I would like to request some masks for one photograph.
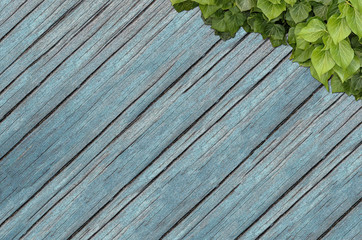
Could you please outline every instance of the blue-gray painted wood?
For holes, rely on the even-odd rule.
[[[357,240],[362,238],[362,232],[361,234],[362,224],[360,218],[361,220],[362,211],[361,207],[355,207],[354,209],[345,216],[345,218],[338,222],[336,226],[332,228],[330,232],[324,236],[324,239],[353,239]]]
[[[8,1],[0,2],[0,58],[0,239],[90,239],[160,239],[253,239],[259,236],[265,239],[314,239],[321,237],[328,239],[354,239],[360,235],[358,224],[361,194],[359,169],[361,165],[362,105],[346,95],[327,93],[307,70],[288,60],[291,49],[285,46],[274,49],[258,35],[239,32],[236,38],[226,42],[219,41],[203,23],[197,11],[178,14],[172,9],[168,0],[120,1]]]

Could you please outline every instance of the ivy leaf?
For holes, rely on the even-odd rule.
[[[237,7],[243,12],[244,11],[248,11],[257,6],[257,0],[236,0],[235,2]]]
[[[284,40],[285,38],[285,29],[282,25],[278,24],[269,23],[265,28],[265,31],[268,36],[268,37],[272,37],[275,40]]]
[[[212,27],[216,35],[225,40],[235,37],[236,33],[241,27],[248,32],[259,32],[264,39],[268,38],[274,47],[285,44],[289,43],[293,50],[290,58],[302,66],[310,68],[312,76],[319,81],[328,89],[331,76],[333,76],[331,83],[333,92],[340,91],[350,95],[354,95],[357,100],[362,98],[362,0],[170,0],[176,11],[190,10],[198,6],[201,11],[204,23]]]
[[[311,55],[314,49],[313,47],[310,47],[306,49],[307,50],[297,49],[295,50],[294,55],[293,61],[295,61],[301,63],[302,63],[310,59],[311,57]]]
[[[192,0],[202,5],[214,5],[215,4],[213,0]]]
[[[186,11],[190,10],[198,6],[198,3],[191,1],[173,1],[175,2],[173,6],[177,12]]]
[[[313,7],[313,11],[316,16],[321,18],[322,20],[326,20],[327,18],[328,10],[328,6],[327,6],[323,4],[319,4]]]
[[[351,30],[349,27],[345,18],[341,18],[336,14],[334,15],[328,19],[327,26],[328,31],[332,38],[335,44],[336,44],[346,38],[351,34]]]
[[[335,65],[333,69],[337,74],[341,80],[343,82],[344,82],[354,75],[360,68],[361,67],[360,62],[357,56],[355,56],[349,66],[345,69],[342,68],[337,65]]]
[[[212,15],[221,8],[219,6],[209,5],[199,5],[199,7],[202,13],[204,18],[208,18]]]
[[[321,75],[318,74],[316,70],[313,66],[314,65],[310,66],[311,75],[320,82],[324,85],[328,92],[329,90],[328,80],[329,80],[331,76],[333,71],[329,71]]]
[[[355,96],[356,100],[360,100],[362,97],[362,75],[360,74],[355,75],[349,80],[343,83],[342,82],[337,75],[334,75],[331,80],[331,85],[333,94],[334,93],[340,92],[344,92],[349,95],[353,94]]]
[[[349,0],[354,8],[361,13],[362,13],[362,2],[359,0]]]
[[[358,11],[358,10],[351,7],[348,7],[345,14],[347,23],[351,30],[361,39],[362,37],[362,13]]]
[[[265,31],[265,27],[267,23],[265,19],[263,18],[262,14],[252,14],[247,20],[248,24],[250,25],[254,32],[262,33],[263,37],[266,37]]]
[[[170,0],[172,4],[172,5],[179,4],[180,3],[190,1],[188,0]]]
[[[292,6],[298,1],[296,0],[284,0],[286,3]]]
[[[315,48],[312,53],[311,55],[311,59],[313,66],[315,69],[318,75],[321,76],[325,73],[332,69],[335,65],[335,63],[329,51],[327,50],[322,50],[324,49],[320,46],[316,48]]]
[[[257,5],[257,7],[261,9],[266,16],[267,16],[269,20],[271,20],[278,17],[280,14],[286,10],[286,5],[284,1],[280,1],[280,3],[272,3],[271,1],[265,0],[258,0]]]
[[[233,11],[227,11],[229,12],[225,13],[225,20],[228,32],[232,33],[233,34],[237,32],[243,24],[246,19],[245,15],[244,15],[240,12],[233,13]]]
[[[309,13],[312,9],[309,3],[305,2],[301,2],[292,6],[289,10],[292,19],[293,19],[295,23],[298,23],[304,21],[309,15]]]
[[[335,93],[344,92],[345,90],[341,81],[337,75],[334,75],[331,80],[331,84],[332,92]]]
[[[316,18],[309,21],[309,23],[302,29],[301,30],[298,35],[308,42],[315,42],[320,38],[327,33],[325,24],[320,20]]]
[[[332,43],[330,48],[330,52],[332,56],[332,57],[336,63],[337,64],[344,69],[348,67],[352,61],[354,57],[354,52],[350,44],[347,40],[343,40],[336,44]]]

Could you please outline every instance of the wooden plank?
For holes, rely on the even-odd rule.
[[[130,237],[135,238],[142,238],[152,231],[152,236],[155,240],[160,237],[181,218],[211,191],[219,185],[223,178],[225,178],[233,167],[242,161],[250,150],[243,154],[236,150],[247,141],[250,145],[251,134],[247,134],[248,130],[242,127],[235,128],[234,133],[234,138],[228,137],[229,141],[224,140],[222,136],[214,135],[216,132],[211,130],[206,134],[214,138],[206,137],[192,148],[169,169],[149,186],[146,190],[129,204],[117,206],[108,210],[104,210],[104,215],[117,213],[116,217],[112,218],[110,222],[95,236],[98,238],[126,238]],[[230,229],[239,230],[234,226],[238,222],[233,220],[234,225],[223,225],[220,220],[230,221],[234,218],[228,214],[228,210],[230,202],[227,202],[219,212],[221,216],[217,214],[209,216],[205,221],[200,224],[200,228],[194,231],[193,239],[196,239],[212,237],[215,230],[218,231],[222,227],[228,228],[228,230],[219,235],[215,235],[216,239],[221,237],[226,238],[231,235]],[[288,188],[280,190],[281,186],[272,179],[268,184],[269,189],[268,193],[276,191],[280,192]],[[249,199],[254,209],[258,207],[255,204],[255,199],[259,199],[258,203],[262,204],[263,202],[260,198],[256,198],[255,194],[263,193],[259,189],[255,189],[254,196]],[[259,174],[253,174],[249,181],[256,182],[259,177],[263,182],[267,182],[269,178],[263,179]],[[243,216],[244,219],[249,219],[251,216],[242,212],[237,217]],[[355,117],[352,121],[357,125],[360,118]],[[261,122],[257,123],[257,130],[262,129]],[[219,128],[225,127],[226,123],[221,121]],[[287,169],[282,169],[277,172],[286,174]],[[303,158],[290,158],[295,161],[292,164]],[[212,210],[212,206],[206,204],[208,211]],[[274,183],[277,189],[272,188],[270,182]],[[91,231],[95,225],[92,225],[86,230]],[[309,144],[317,144],[314,138]],[[317,157],[317,152],[308,156]],[[353,114],[357,109],[353,109],[349,114]],[[343,138],[343,130],[338,135]],[[293,146],[286,151],[294,151]],[[214,147],[215,142],[220,147]],[[241,133],[237,129],[245,130]],[[125,194],[119,198],[126,198]],[[297,155],[303,156],[304,152]],[[235,134],[241,137],[235,138]],[[273,159],[277,165],[277,159]],[[269,199],[263,198],[264,202]],[[286,177],[279,180],[286,180]],[[286,166],[290,168],[290,163]],[[211,196],[216,195],[213,192]],[[104,222],[99,219],[98,222]]]
[[[357,240],[362,238],[361,228],[362,230],[361,221],[362,209],[360,203],[355,206],[352,206],[350,210],[352,211],[348,212],[346,216],[341,216],[342,218],[337,222],[335,224],[332,229],[329,230],[323,238],[324,239],[350,239]]]
[[[0,2],[0,39],[1,39],[13,28],[33,9],[36,7],[39,1],[31,1],[31,2],[24,0],[13,1],[11,0],[4,0]],[[29,5],[29,4],[34,4],[30,6]]]
[[[317,95],[310,101],[311,105],[303,107],[296,115],[271,138],[265,143],[266,147],[257,151],[215,192],[199,206],[167,235],[166,239],[210,237],[215,235],[216,238],[221,236],[229,238],[255,239],[291,206],[310,191],[328,172],[346,158],[355,161],[359,159],[354,155],[350,156],[350,152],[359,152],[355,149],[360,143],[361,126],[346,137],[342,138],[345,133],[338,137],[344,140],[331,152],[323,146],[324,142],[323,138],[329,138],[328,128],[324,129],[333,118],[329,119],[331,112],[317,121],[328,121],[322,124],[314,124],[309,127],[316,133],[296,149],[294,149],[305,137],[299,132],[310,131],[307,127],[319,114],[308,120],[305,114],[312,105],[316,106],[324,102],[318,102],[321,97]],[[318,142],[312,137],[320,139],[320,144],[316,145],[314,150],[310,151],[310,144]],[[296,152],[290,156],[285,157],[291,150]],[[296,129],[290,128],[291,124],[297,125]],[[318,157],[317,150],[321,152]],[[325,132],[318,133],[321,129]],[[293,139],[299,134],[299,138]],[[278,168],[280,164],[284,168]],[[327,157],[322,156],[328,153]],[[329,141],[334,141],[330,137]],[[287,140],[291,138],[292,142]],[[273,173],[280,176],[274,176]],[[358,125],[358,117],[356,120]]]
[[[217,62],[229,51],[224,47],[228,45],[231,51],[232,47],[235,43],[231,42],[221,47],[217,47],[219,48],[214,49],[212,55],[207,58],[206,58],[204,62],[202,62],[203,65],[208,64],[210,64],[210,67]],[[251,42],[255,42],[254,47],[249,49],[248,51],[251,52],[257,48],[263,41],[262,41],[259,37],[257,42],[256,43],[255,40],[255,35],[254,35],[250,37],[248,41],[243,44],[245,45],[239,46],[238,50],[233,53],[231,57],[231,59],[233,58]],[[188,81],[195,81],[199,78],[195,78],[189,77],[184,79],[183,78],[183,82],[180,82],[177,87],[172,88],[174,89],[170,94],[169,96],[173,96],[175,90],[179,89],[180,85],[184,87],[184,89],[188,88],[187,80]],[[263,48],[262,48],[257,56],[259,59],[267,54],[262,52],[265,51],[266,46],[269,52],[271,51],[270,45],[267,45]],[[264,63],[266,64],[270,64],[270,62],[274,60],[280,53],[281,52],[277,52],[272,55],[273,58],[268,58],[270,59]],[[44,161],[42,162],[46,162],[46,160],[53,154],[57,153],[60,159],[63,153],[59,153],[54,152],[49,155],[43,155]],[[201,73],[199,68],[193,69],[193,73],[196,74],[201,77],[203,73],[202,71]],[[81,166],[80,167],[84,166],[87,162],[82,159],[78,159],[78,160],[77,164]],[[146,118],[150,115],[144,115],[146,116],[145,120],[146,124],[153,124],[151,120]],[[214,68],[213,71],[209,73],[209,74],[208,78],[203,79],[204,83],[211,75],[211,74],[218,71]],[[251,67],[247,64],[240,70],[246,71]],[[234,67],[239,67],[239,62],[234,62]],[[253,59],[251,59],[250,64],[251,64],[255,65],[257,61],[253,61]],[[264,74],[273,66],[270,66],[264,70]],[[241,61],[247,57],[247,53],[239,60]],[[140,135],[136,136],[135,137],[134,131],[131,135],[135,139]],[[167,80],[172,74],[164,76]],[[232,86],[232,82],[227,82],[228,86]],[[33,156],[31,155],[27,155],[26,158],[28,159]],[[163,100],[166,102],[162,103],[163,104],[169,104],[167,100]],[[217,84],[216,78],[213,82],[214,85]],[[127,121],[126,123],[122,122],[124,120],[121,118],[122,119],[121,124],[126,125]],[[39,182],[39,179],[36,178],[38,177],[34,177],[34,180],[38,180],[36,182]],[[94,149],[92,149],[91,153],[92,154],[96,154],[97,152],[93,153]],[[228,64],[227,63],[229,62],[226,62],[221,65],[223,66]],[[163,112],[159,112],[159,116],[162,116]],[[111,132],[110,130],[111,134],[115,129],[117,129],[117,125]],[[65,132],[64,131],[60,131],[60,135],[61,135]],[[225,76],[226,76],[230,73],[226,72],[225,71]],[[104,105],[101,105],[101,111],[104,111],[102,107]],[[178,95],[182,95],[182,92],[179,92]],[[234,78],[234,82],[239,78]],[[197,118],[197,116],[194,116],[190,115],[194,118]],[[220,54],[220,50],[224,50],[223,54],[222,51]],[[206,104],[212,104],[211,100],[210,102]],[[159,108],[157,107],[153,109],[157,110]],[[73,133],[73,131],[68,131],[69,133]],[[122,142],[126,144],[123,138]],[[70,160],[68,159],[64,159],[63,157],[64,161]],[[51,175],[53,173],[49,173],[49,178]],[[110,100],[114,102],[114,98]],[[99,124],[99,120],[95,123]],[[136,125],[134,129],[138,129]],[[64,146],[64,142],[60,143]],[[85,159],[89,159],[89,156],[85,158]],[[24,196],[24,192],[23,192],[21,196]],[[261,66],[260,69],[263,69],[263,66]],[[53,125],[53,122],[48,123]],[[42,128],[45,129],[49,129],[46,127]],[[74,171],[74,168],[69,170]],[[59,181],[54,181],[58,183],[59,185]],[[182,124],[179,128],[183,127]],[[72,156],[68,154],[69,158],[70,157]],[[89,131],[85,133],[89,134]],[[142,132],[138,133],[142,135]],[[118,151],[118,148],[114,149]],[[22,199],[18,199],[19,202]],[[70,108],[73,109],[72,105]],[[71,143],[65,143],[68,144],[73,144]],[[220,94],[222,94],[219,89]],[[119,129],[116,131],[120,131],[120,129]],[[75,137],[76,135],[78,133],[75,133]],[[219,69],[221,66],[218,66]],[[286,53],[290,51],[288,49],[288,51]],[[157,116],[155,116],[156,118],[157,120]],[[185,122],[186,126],[187,122]],[[107,140],[110,141],[111,139]],[[135,140],[130,139],[133,141]],[[166,106],[165,109],[167,109]],[[58,161],[60,161],[59,158]],[[215,100],[215,95],[214,98]],[[191,114],[190,112],[189,115]],[[31,185],[34,186],[36,185]],[[41,204],[43,203],[42,201]]]
[[[354,157],[356,155],[350,155],[353,152],[359,153],[355,146],[360,146],[360,140],[361,130],[355,130],[345,138],[324,158],[309,170],[299,181],[294,184],[292,189],[275,202],[260,218],[255,222],[239,235],[241,239],[255,238],[261,234],[280,217],[285,214],[286,211],[293,206],[308,194],[315,186],[326,178],[326,176],[335,174],[333,170],[339,166],[341,162]],[[351,160],[359,161],[358,157]]]
[[[151,135],[147,134],[142,134],[144,139],[140,140],[136,145],[135,143],[122,154],[120,158],[114,159],[120,152],[116,150],[122,149],[121,145],[126,145],[127,138],[119,139],[117,145],[114,145],[96,159],[98,167],[91,172],[84,173],[82,176],[87,176],[79,186],[80,187],[73,190],[52,209],[40,220],[26,236],[31,236],[36,232],[42,232],[42,228],[50,228],[47,224],[51,222],[54,224],[53,217],[57,218],[55,212],[60,213],[59,210],[66,208],[70,211],[62,220],[55,225],[49,233],[51,235],[56,234],[52,237],[58,237],[57,234],[63,234],[56,231],[57,226],[65,226],[69,227],[69,234],[73,230],[74,232],[74,228],[81,220],[78,218],[82,218],[86,219],[93,210],[95,211],[113,196],[109,196],[109,192],[113,192],[117,189],[119,189],[126,184],[125,180],[130,179],[138,173],[147,163],[144,158],[146,157],[151,160],[153,156],[157,157],[157,154],[173,140],[169,138],[170,132],[165,132],[164,130],[167,125],[169,129],[175,130],[174,126],[178,126],[180,123],[171,118],[169,123],[166,125],[156,125],[157,132]],[[268,92],[262,94],[258,91],[254,91],[252,96],[248,97],[248,102],[243,104],[243,106],[238,107],[238,110],[234,110],[234,114],[242,114],[239,110],[245,108],[245,105],[250,105],[250,102],[254,100],[256,96],[260,96],[261,99],[268,101],[263,98],[269,93],[274,93],[274,88],[269,87],[272,81],[275,88],[285,89],[291,92],[290,98],[294,99],[294,104],[298,105],[305,97],[305,95],[295,96],[301,92],[293,89],[295,82],[289,82],[290,86],[286,88],[284,78],[280,78],[277,82],[272,76],[269,80],[270,81],[261,82],[261,87],[259,88]],[[230,97],[227,98],[220,102],[218,109],[224,109],[224,112],[218,113],[219,117],[226,113],[225,105],[231,104],[230,107],[239,101],[252,85],[246,89],[241,86],[247,82],[245,78],[245,82],[239,83],[239,88],[235,88]],[[264,113],[275,101],[278,97],[273,94],[275,99],[266,104],[265,109],[261,112],[259,103],[253,103],[257,106],[255,110],[261,115],[255,116],[255,112],[251,113],[248,111],[242,112],[250,118],[254,115],[253,120],[257,119],[262,116]],[[283,61],[284,65],[288,63],[289,67],[281,66],[277,72],[273,76],[283,76],[287,77],[296,67],[295,63],[292,68],[290,61]],[[160,150],[155,150],[153,145],[146,144],[152,139],[156,139],[159,134],[170,139],[161,146],[160,145]],[[81,201],[87,201],[88,205],[92,210],[87,210],[76,207]],[[246,79],[253,79],[257,76],[264,77],[260,73],[260,69],[256,68],[254,72]],[[183,103],[184,109],[188,109],[190,105],[181,97],[176,103]],[[195,114],[179,109],[174,115],[174,117],[180,115],[180,113],[187,114],[192,116]],[[307,84],[302,88],[310,89],[310,94],[318,84],[315,85]],[[274,58],[268,57],[263,63],[267,65],[274,62]],[[201,89],[195,88],[192,94],[198,96],[200,95]],[[264,126],[265,134],[267,135],[270,130],[273,126]],[[278,125],[280,119],[278,115],[274,117],[275,123],[274,127]],[[96,196],[88,191],[97,191],[96,198],[89,199],[89,196]],[[201,85],[206,89],[210,89],[209,83],[210,84],[216,84],[212,82],[204,82],[209,84],[208,85]],[[121,195],[116,199],[120,200],[131,195],[127,194],[125,195]],[[162,157],[161,162],[163,165],[162,161],[172,161],[173,158],[166,158]],[[137,149],[144,149],[150,152],[144,152],[134,151]],[[122,170],[122,173],[112,174],[118,169]],[[232,118],[228,120],[232,124],[237,118]],[[131,165],[127,164],[127,159],[132,159]],[[209,93],[213,95],[215,94],[215,87],[213,87],[214,90]],[[169,118],[169,116],[163,116],[160,120]],[[259,64],[260,68],[264,70],[263,64]],[[246,124],[246,126],[250,124],[251,119],[249,119]],[[102,186],[102,188],[95,190],[96,186]],[[276,52],[274,57],[279,56],[281,54]],[[142,164],[138,167],[135,161]],[[268,69],[266,69],[264,74],[268,74]],[[230,64],[230,62],[223,62],[223,64]],[[289,101],[284,101],[285,105],[289,103]],[[246,67],[245,65],[241,65],[242,69]],[[221,80],[218,76],[215,80]],[[280,105],[280,111],[284,108]],[[204,98],[209,100],[210,96]],[[289,115],[287,112],[281,114]],[[149,131],[155,131],[151,128]],[[126,204],[128,202],[124,202],[122,205]],[[283,70],[285,69],[290,69],[287,71]],[[185,85],[183,89],[187,89]],[[307,94],[305,90],[303,94]],[[188,119],[183,117],[180,119],[184,119]],[[102,171],[102,175],[98,174]],[[71,222],[73,218],[75,222]],[[305,78],[305,75],[300,76]],[[110,167],[106,168],[108,164]],[[107,185],[104,181],[109,183]],[[220,87],[217,83],[216,86]],[[211,118],[216,121],[217,119]],[[170,126],[171,123],[175,124]],[[139,170],[135,169],[136,166]],[[191,102],[197,102],[196,100]],[[251,149],[254,146],[250,146]],[[225,168],[223,171],[227,171]],[[237,50],[235,54],[237,54]],[[134,133],[134,131],[130,133]]]
[[[102,31],[98,31],[97,37],[88,42],[86,47],[80,49],[78,53],[73,55],[64,63],[52,73],[42,86],[33,93],[13,111],[0,125],[0,144],[2,145],[0,156],[6,155],[15,145],[36,128],[38,123],[47,119],[52,112],[81,88],[94,87],[88,94],[89,95],[112,76],[114,81],[126,83],[125,79],[130,80],[129,76],[141,62],[151,54],[151,49],[145,49],[154,36],[166,26],[174,18],[176,13],[170,13],[170,9],[165,8],[157,15],[155,9],[159,9],[158,4],[156,4],[147,9],[142,15],[142,17],[122,31],[122,21],[118,27],[116,22],[108,22],[106,28],[112,25],[115,32],[110,31],[109,34],[110,39],[102,35]],[[172,28],[168,28],[169,34],[176,33],[179,37],[185,26],[179,24],[175,24],[177,19],[174,19]],[[201,26],[201,24],[189,28],[188,34],[184,34],[180,40],[184,39],[190,36],[195,30]],[[165,54],[164,58],[160,58],[154,67],[158,66],[170,56]],[[139,82],[150,76],[146,74],[156,74],[151,71],[139,78]],[[103,39],[103,43],[109,41],[106,49],[103,48],[102,42],[98,42],[99,39]],[[176,55],[180,53],[181,49],[173,53],[171,48],[170,54]],[[164,43],[165,39],[154,44],[159,46]],[[216,42],[216,37],[204,43]],[[198,34],[205,34],[207,31],[199,31]],[[132,13],[125,21],[132,19]],[[192,13],[185,16],[189,20]],[[155,15],[154,21],[148,21]],[[127,73],[119,76],[124,70]],[[160,19],[164,20],[159,23]],[[115,34],[120,31],[119,35]],[[138,21],[142,21],[143,25]],[[145,55],[142,51],[146,51]],[[137,65],[134,61],[138,61]],[[133,65],[133,69],[129,67]],[[131,42],[128,41],[132,38]]]
[[[80,0],[76,2],[68,0],[57,2],[49,0],[45,0],[42,4],[38,5],[34,11],[23,21],[13,29],[10,29],[10,32],[5,32],[7,28],[3,33],[0,44],[0,58],[2,63],[0,66],[0,73],[3,73],[8,66],[12,63],[38,39],[40,39],[43,34],[46,33],[47,29],[51,28],[56,21],[60,19],[62,15],[67,14],[68,10],[72,9],[72,7],[75,7]],[[35,6],[29,5],[29,9]],[[1,89],[3,89],[3,83],[1,83]],[[37,0],[34,2],[38,3],[41,1]]]
[[[242,227],[237,214],[247,209],[266,210],[272,201],[284,197],[262,218],[249,217],[248,235],[260,222],[265,229],[269,214],[276,209],[285,210],[280,203],[284,201],[291,206],[296,202],[286,200],[290,195],[283,195],[291,183],[283,181],[290,171],[296,173],[290,178],[297,180],[317,162],[306,157],[319,158],[324,151],[318,151],[315,146],[322,146],[325,151],[338,144],[332,155],[352,151],[354,140],[340,146],[341,137],[360,136],[361,128],[352,131],[360,118],[359,108],[350,98],[327,95],[323,90],[316,91],[318,84],[306,71],[283,59],[291,50],[284,47],[274,50],[254,35],[238,34],[244,40],[239,43],[237,39],[220,45],[194,12],[178,15],[169,8],[160,8],[166,1],[155,2],[143,12],[139,12],[144,6],[134,9],[127,15],[127,19],[114,17],[123,11],[113,0],[110,5],[90,5],[88,1],[78,1],[84,8],[79,8],[44,35],[38,45],[54,43],[51,47],[38,53],[36,44],[18,58],[4,73],[12,82],[4,88],[0,108],[2,118],[0,178],[3,187],[0,193],[0,236],[11,239],[22,237],[64,238],[72,235],[78,238],[123,236],[147,238],[152,231],[155,238],[182,234],[186,236],[215,236],[223,238],[231,234],[240,234]],[[247,185],[254,200],[261,190],[270,193],[260,207],[251,204],[240,207],[239,195],[229,189],[238,185],[238,192],[245,187],[236,176],[245,172],[245,160],[249,165],[249,171],[261,181]],[[308,192],[310,185],[323,176],[297,182],[301,192]],[[250,162],[254,157],[253,152],[262,155],[264,170]],[[277,161],[280,153],[291,155],[294,161]],[[81,22],[87,25],[63,36],[58,34],[74,28]],[[289,167],[299,156],[303,161],[296,167]],[[269,175],[275,171],[285,178],[275,179]],[[266,179],[278,182],[273,189]],[[18,77],[17,66],[26,69]],[[333,111],[343,111],[344,115],[332,115]],[[329,125],[336,133],[327,133]],[[356,155],[349,155],[349,161],[356,159]],[[231,215],[226,215],[226,209],[232,209]],[[321,133],[313,134],[314,129],[320,129]],[[39,59],[34,64],[34,52]],[[207,230],[202,225],[211,222]],[[309,231],[313,228],[308,225],[304,228]],[[305,120],[301,124],[296,116]],[[188,41],[189,46],[179,46]],[[239,146],[245,146],[241,154]],[[336,218],[328,217],[329,223]],[[33,40],[27,39],[24,46]],[[46,23],[37,26],[43,28]]]
[[[26,142],[21,145],[0,163],[2,172],[1,176],[7,176],[3,183],[8,185],[10,191],[3,192],[2,198],[3,220],[12,213],[10,209],[14,210],[26,201],[27,191],[32,195],[52,176],[59,170],[85,146],[87,142],[70,152],[69,153],[68,147],[74,146],[74,142],[68,142],[69,138],[63,138],[66,129],[72,126],[75,122],[79,122],[79,127],[78,131],[82,130],[83,124],[88,122],[77,121],[85,113],[79,112],[79,107],[84,107],[86,112],[90,106],[84,106],[84,98],[88,96],[94,96],[93,102],[96,102],[102,95],[104,91],[113,87],[114,83],[118,83],[118,79],[114,79],[109,85],[106,85],[97,78],[93,83],[97,82],[97,85],[105,85],[103,92],[100,91],[98,96],[95,96],[93,91],[85,90],[81,90],[88,95],[79,94],[72,102],[66,105],[66,112],[70,111],[73,115],[73,119],[69,121],[68,125],[60,127],[65,120],[64,112],[60,112],[56,117],[44,123],[47,127],[42,128],[40,134],[36,135],[39,138],[29,138],[32,143]],[[195,45],[195,51],[191,51],[180,58],[180,54],[183,50],[172,52],[178,43],[177,41],[170,43],[175,45],[170,53],[165,55],[160,59],[153,49],[169,49],[170,42],[160,41],[155,41],[149,42],[147,38],[143,43],[153,44],[153,46],[138,54],[138,61],[144,63],[151,64],[158,65],[159,71],[152,72],[152,81],[156,82],[161,77],[160,81],[156,84],[150,93],[139,99],[141,103],[130,111],[125,113],[130,116],[121,116],[125,118],[119,120],[125,126],[135,118],[142,109],[136,109],[146,105],[153,101],[155,96],[168,86],[184,72],[194,62],[203,55],[210,45],[206,44],[200,44],[202,38],[193,38],[197,41]],[[127,95],[127,88],[120,89],[136,79],[132,78],[125,83],[112,90],[116,92],[126,92],[122,95],[115,94],[119,97],[119,103],[115,104],[114,99],[106,98],[108,105],[114,105],[107,111],[112,112],[105,120],[103,115],[98,115],[99,111],[95,113],[98,118],[94,120],[92,115],[86,117],[90,120],[93,120],[98,132],[93,132],[91,135],[89,131],[82,132],[81,138],[87,137],[90,142],[102,129],[100,129],[108,124],[104,121],[112,122],[116,114],[127,108],[127,104],[131,104],[134,99],[138,99],[138,95],[128,95],[131,99],[124,100],[123,97]],[[158,32],[158,29],[153,26],[149,26],[144,30],[154,29],[163,40],[173,36],[180,39],[180,41],[184,41],[185,37],[192,35],[195,28],[190,28],[188,34],[185,33],[183,28],[176,28],[182,26],[182,19],[189,19],[190,14],[176,17],[173,23],[177,23],[176,26],[172,25],[163,32]],[[29,160],[18,164],[23,164],[23,170],[31,170],[33,178],[29,180],[29,173],[23,172],[23,178],[21,172],[13,173],[14,161],[20,157]],[[43,154],[42,149],[46,149],[52,146],[60,137],[65,142],[58,142],[56,147],[50,150],[57,152],[57,156],[47,155]],[[37,160],[36,164],[45,171],[47,170],[44,164],[48,164],[48,168],[51,168],[51,172],[46,175],[41,172],[34,172],[35,165],[31,162],[32,159]],[[15,194],[10,188],[14,189],[18,188],[16,199],[6,199],[9,193]],[[137,91],[141,92],[149,85],[133,83],[140,88]],[[35,151],[27,151],[27,155],[22,155],[27,148],[22,146],[34,146]],[[60,129],[56,132],[55,139],[49,136],[56,127]],[[204,27],[204,31],[199,31],[200,33],[209,35],[210,31]],[[105,102],[101,101],[98,107],[103,111]],[[174,57],[167,65],[163,64],[164,60]],[[149,76],[145,74],[144,78],[136,78],[139,76],[134,76],[137,80],[142,81]],[[144,38],[142,31],[135,40]],[[71,134],[79,137],[77,132],[67,131]],[[195,27],[203,26],[201,20]],[[218,38],[208,38],[215,43]],[[82,139],[77,138],[77,143],[82,143]],[[103,120],[103,125],[100,126],[99,119]],[[144,49],[145,45],[140,45],[140,50]],[[49,158],[56,162],[57,166],[49,160]],[[125,58],[125,62],[120,62],[126,64],[129,59]],[[63,146],[62,150],[58,151],[59,146]],[[154,57],[149,57],[152,52]],[[38,177],[43,177],[42,182]],[[128,57],[122,54],[120,57]],[[158,57],[158,63],[154,60]],[[74,103],[78,105],[78,108],[74,106]],[[35,181],[38,185],[32,185]],[[38,156],[42,157],[39,162]],[[4,207],[7,203],[9,208]],[[230,41],[229,47],[233,45]],[[132,46],[127,46],[127,48],[132,48]],[[143,66],[138,63],[139,67]],[[129,76],[124,76],[125,79]],[[33,168],[28,168],[32,165]],[[134,41],[133,44],[138,43]]]
[[[4,117],[8,115],[23,101],[37,89],[46,81],[51,81],[50,76],[56,72],[62,65],[67,60],[74,54],[81,60],[82,55],[80,49],[84,45],[86,51],[97,43],[101,44],[106,42],[118,27],[126,26],[132,17],[140,12],[140,8],[136,8],[126,18],[122,18],[122,13],[128,8],[132,8],[131,2],[116,5],[114,1],[106,3],[102,1],[83,3],[82,7],[73,8],[65,15],[59,18],[41,37],[31,44],[31,47],[20,56],[15,62],[11,63],[1,75],[1,90],[0,109],[1,117],[0,122],[2,122]],[[111,27],[114,22],[118,22],[120,25]],[[78,70],[76,69],[74,64],[73,71]],[[103,31],[103,38],[100,36]],[[98,46],[98,50],[103,46]],[[109,21],[109,24],[105,24]]]
[[[281,219],[270,229],[262,235],[262,239],[287,238],[293,237],[298,238],[306,238],[316,239],[336,220],[362,197],[359,187],[361,184],[360,177],[358,173],[362,162],[357,160],[362,158],[362,145],[341,163],[338,168],[323,181],[318,184],[308,195],[299,202]]]

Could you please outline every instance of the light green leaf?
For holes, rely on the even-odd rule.
[[[286,5],[284,1],[282,1],[278,4],[272,3],[271,1],[267,0],[258,0],[257,5],[257,7],[261,9],[266,16],[267,16],[269,20],[271,20],[278,17],[283,12],[286,10]]]
[[[357,56],[355,56],[349,66],[345,69],[343,69],[337,65],[335,65],[333,69],[337,74],[341,80],[343,82],[344,82],[354,75],[360,68],[361,67],[360,62]]]
[[[312,53],[311,58],[312,63],[318,75],[321,76],[325,73],[332,69],[335,65],[335,63],[329,51],[327,50],[322,50],[322,47],[320,46],[316,48],[315,48]]]
[[[348,67],[352,61],[354,57],[354,52],[350,44],[347,40],[343,40],[338,43],[339,44],[334,44],[332,43],[330,48],[330,52],[332,56],[332,57],[336,63],[337,64],[344,69]]]
[[[286,3],[291,5],[292,6],[298,1],[296,0],[285,0]]]
[[[333,40],[336,44],[341,41],[347,37],[351,34],[351,30],[349,27],[345,18],[338,18],[340,17],[336,14],[334,15],[328,19],[327,26],[328,31],[331,36]]]
[[[299,32],[298,36],[309,42],[315,42],[320,38],[327,33],[325,24],[320,20],[318,19],[313,19]]]
[[[362,13],[362,1],[360,0],[349,0],[354,8],[361,13]]]
[[[353,32],[361,39],[362,37],[362,13],[358,11],[358,10],[351,7],[348,7],[345,14],[346,14],[346,20],[348,25]]]
[[[236,0],[235,2],[237,7],[241,10],[239,11],[248,11],[257,6],[257,0]]]

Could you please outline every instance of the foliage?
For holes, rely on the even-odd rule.
[[[312,76],[319,81],[329,90],[329,82],[333,92],[344,92],[350,95],[354,95],[357,100],[362,99],[362,73],[361,69],[362,61],[362,0],[170,0],[177,11],[190,10],[198,6],[201,11],[203,20],[224,40],[234,37],[241,27],[247,32],[256,32],[269,39],[274,47],[289,43],[293,50],[291,58],[303,66],[310,67]]]

